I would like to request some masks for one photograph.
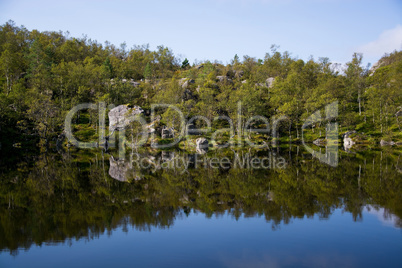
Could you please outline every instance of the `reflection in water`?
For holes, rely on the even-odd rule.
[[[274,155],[272,151],[236,152],[231,150],[211,151],[202,155],[187,154],[179,151],[142,151],[128,155],[126,159],[120,159],[94,151],[41,155],[32,160],[13,163],[12,169],[3,165],[1,170],[0,237],[0,249],[16,254],[20,248],[28,249],[34,244],[63,242],[84,237],[93,238],[121,227],[132,226],[138,230],[164,229],[173,225],[177,217],[195,212],[203,213],[208,216],[229,214],[234,218],[263,216],[273,230],[296,219],[316,217],[327,220],[338,208],[350,213],[355,221],[363,220],[363,212],[367,211],[383,218],[386,223],[398,228],[402,228],[402,180],[398,171],[401,167],[400,154],[392,151],[370,151],[351,154],[340,151],[339,167],[335,168],[321,163],[294,145],[290,148],[275,148],[275,157],[283,157],[287,164],[285,169],[275,168],[260,169],[236,168],[231,164],[224,166],[197,165],[206,157],[220,159],[227,158],[229,163],[235,163],[236,156],[250,154],[251,158],[261,158]]]
[[[113,178],[119,181],[123,182],[127,181],[127,176],[126,174],[129,169],[132,169],[132,166],[130,161],[126,161],[123,159],[119,159],[115,160],[113,156],[110,156],[109,161],[110,159],[109,175]]]
[[[380,222],[385,226],[400,228],[402,227],[402,223],[401,218],[395,215],[386,208],[371,205],[367,205],[369,206],[366,206],[364,211],[370,214],[375,215]]]

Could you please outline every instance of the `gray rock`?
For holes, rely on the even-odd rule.
[[[134,87],[139,87],[140,85],[140,83],[139,82],[135,82],[132,78],[129,83]]]
[[[271,78],[266,79],[266,85],[268,88],[272,88],[273,86],[273,82],[274,84],[275,78],[273,77],[269,77]]]
[[[136,82],[132,79],[129,80],[125,79],[121,79],[121,81],[120,79],[121,83],[126,84],[124,83],[128,83],[134,87],[136,87],[140,86],[140,82]],[[115,83],[114,79],[110,79],[110,84],[112,85],[116,84]]]
[[[343,137],[343,141],[345,150],[349,150],[355,143],[350,137],[350,135],[356,133],[356,131],[349,131],[345,133],[344,133]]]
[[[133,116],[138,115],[144,112],[142,108],[138,106],[134,106],[133,108],[130,108],[126,105],[120,105],[110,110],[108,114],[109,118],[109,131],[124,129],[130,122],[130,118]]]
[[[344,140],[343,141],[345,150],[347,150],[351,148],[355,143],[351,138],[344,138]]]
[[[231,83],[233,81],[227,76],[217,76],[216,79],[220,82],[227,82]]]
[[[135,181],[141,180],[141,178],[137,176],[136,172],[135,172],[131,163],[133,163],[131,161],[127,161],[120,159],[114,159],[112,155],[109,159],[110,163],[109,171],[109,175],[114,179],[123,182],[127,182],[129,177],[130,178],[134,178]]]
[[[396,143],[392,141],[388,141],[390,142],[383,140],[381,140],[380,143],[381,146],[391,146],[396,145]]]
[[[112,155],[109,160],[110,162],[109,175],[113,178],[119,181],[126,182],[127,180],[126,175],[127,171],[131,168],[129,162],[125,162],[124,160],[115,160]]]
[[[381,61],[377,61],[379,62],[374,63],[370,70],[369,71],[370,75],[368,76],[373,76],[376,70],[382,66],[382,62]]]
[[[196,141],[196,148],[197,152],[202,154],[207,152],[208,150],[208,148],[209,144],[207,139],[205,138],[198,138]]]

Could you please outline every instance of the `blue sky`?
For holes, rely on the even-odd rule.
[[[128,49],[134,45],[149,44],[152,50],[159,45],[164,45],[172,49],[175,54],[189,59],[192,64],[194,61],[217,60],[227,64],[236,53],[241,57],[245,55],[258,58],[264,58],[265,53],[270,51],[271,44],[280,45],[280,51],[290,51],[292,56],[307,60],[311,55],[316,59],[320,57],[329,57],[331,61],[344,63],[350,60],[354,51],[363,53],[365,63],[375,63],[384,53],[402,49],[402,0],[225,0],[190,0],[96,1],[21,1],[17,0],[9,1],[0,0],[0,20],[2,24],[11,19],[18,25],[23,25],[29,29],[70,32],[70,36],[81,37],[85,34],[90,38],[102,43],[107,40],[117,46],[126,41]]]

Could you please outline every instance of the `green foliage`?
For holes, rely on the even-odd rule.
[[[146,79],[150,79],[152,76],[152,71],[150,63],[146,63],[148,64],[145,66],[144,72],[144,76]]]
[[[229,65],[207,61],[191,66],[186,58],[181,64],[169,48],[159,45],[155,51],[149,50],[149,45],[135,46],[128,51],[123,43],[119,49],[107,42],[104,46],[85,37],[79,39],[66,36],[59,32],[28,31],[25,27],[17,27],[12,21],[0,26],[0,133],[12,144],[31,138],[46,141],[62,132],[62,122],[67,112],[78,103],[103,101],[116,105],[129,103],[149,108],[152,103],[168,103],[180,107],[186,118],[196,115],[202,115],[212,120],[217,116],[229,116],[237,126],[238,103],[242,102],[241,129],[249,117],[259,115],[270,119],[285,115],[287,119],[280,123],[279,133],[298,138],[301,125],[313,113],[334,101],[338,101],[340,110],[337,121],[344,129],[360,129],[370,133],[399,140],[398,133],[401,129],[400,119],[394,115],[402,109],[402,52],[396,51],[383,57],[372,72],[362,67],[362,55],[356,53],[346,65],[344,75],[338,72],[328,58],[312,59],[305,61],[292,57],[288,51],[280,52],[278,46],[273,45],[262,61],[246,55],[241,62],[236,54]],[[275,82],[269,89],[266,83],[267,78],[274,78]],[[165,114],[165,118],[172,117]]]
[[[182,62],[181,69],[186,69],[190,66],[189,62],[187,58],[184,58],[186,59]]]
[[[0,249],[15,252],[48,242],[63,241],[71,239],[92,238],[107,231],[111,231],[125,223],[142,230],[148,230],[152,227],[165,228],[172,226],[183,210],[196,211],[209,217],[226,213],[236,218],[260,216],[274,227],[280,224],[289,224],[294,219],[317,215],[324,218],[330,217],[335,208],[341,208],[352,215],[354,221],[358,221],[367,205],[384,207],[389,215],[395,214],[400,220],[402,213],[402,184],[398,163],[399,152],[391,151],[370,151],[354,154],[343,154],[339,163],[342,168],[332,168],[307,156],[301,147],[281,147],[280,156],[285,157],[288,164],[287,169],[245,170],[234,168],[229,169],[191,168],[185,171],[166,168],[153,172],[146,168],[140,169],[133,164],[124,175],[125,183],[112,178],[108,173],[117,160],[110,155],[95,151],[72,151],[64,154],[45,153],[37,155],[31,159],[26,155],[14,159],[8,163],[13,169],[0,165],[0,215]],[[233,162],[234,152],[241,156],[243,151],[221,150],[213,153],[212,157],[227,157]],[[149,159],[150,164],[161,156],[160,152],[148,151],[138,151],[142,158]],[[128,155],[126,159],[121,159],[118,165],[125,166],[129,160]],[[183,157],[187,155],[173,150],[174,156]],[[398,229],[402,224],[399,220],[394,223]],[[258,155],[252,151],[251,157]],[[162,143],[171,141],[165,139]]]

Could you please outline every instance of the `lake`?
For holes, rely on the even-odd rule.
[[[0,267],[398,267],[402,267],[402,162],[400,150],[387,147],[338,152],[338,163],[336,167],[323,163],[299,146],[293,145],[259,150],[238,150],[226,149],[211,151],[204,154],[189,154],[181,150],[165,151],[147,149],[127,152],[126,157],[119,160],[117,152],[73,149],[36,154],[20,150],[7,156],[2,155],[0,170]]]

